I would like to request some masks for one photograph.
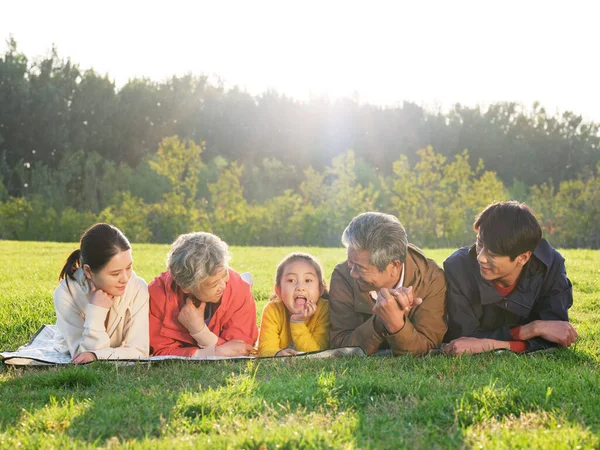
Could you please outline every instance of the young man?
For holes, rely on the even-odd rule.
[[[355,217],[344,231],[342,241],[347,248],[347,260],[336,266],[331,278],[329,294],[330,321],[330,347],[361,346],[368,355],[389,347],[395,355],[406,354],[421,355],[439,346],[446,331],[444,299],[446,287],[442,270],[416,247],[408,243],[405,229],[395,216],[380,213],[368,212]]]
[[[563,258],[542,236],[541,228],[531,209],[527,205],[513,201],[495,203],[487,207],[475,220],[474,229],[477,234],[476,245],[458,250],[444,262],[447,284],[447,296],[448,330],[444,340],[447,344],[443,348],[449,354],[477,353],[498,349],[509,349],[515,352],[534,351],[558,345],[568,347],[576,340],[577,332],[568,322],[568,310],[572,304],[572,285],[567,277]]]

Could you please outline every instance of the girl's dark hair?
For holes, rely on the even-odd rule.
[[[59,276],[59,280],[70,278],[74,279],[73,273],[85,264],[89,266],[92,272],[98,272],[109,262],[112,257],[122,251],[131,250],[131,245],[127,239],[120,230],[111,225],[103,223],[98,223],[87,229],[83,234],[80,240],[80,248],[72,252],[67,259],[63,268]]]
[[[286,256],[279,264],[276,271],[275,282],[275,286],[280,286],[281,281],[284,269],[287,264],[300,260],[307,262],[313,266],[319,280],[319,288],[323,290],[322,297],[327,297],[327,285],[323,275],[323,269],[319,261],[313,256],[307,253],[299,252],[295,252]],[[277,294],[275,293],[271,296],[270,300],[274,300],[277,298]]]

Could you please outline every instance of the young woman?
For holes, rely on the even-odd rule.
[[[72,252],[68,258],[59,276],[59,284],[54,293],[54,301],[58,329],[56,344],[59,350],[70,353],[74,364],[86,363],[99,359],[136,359],[148,356],[149,352],[149,296],[146,282],[135,274],[132,269],[133,260],[130,243],[120,230],[108,224],[99,223],[85,231],[80,242],[80,248]]]

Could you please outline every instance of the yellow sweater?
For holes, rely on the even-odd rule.
[[[273,356],[279,351],[292,345],[297,351],[304,352],[318,351],[329,348],[329,331],[330,321],[328,300],[320,298],[317,303],[317,309],[314,315],[305,323],[290,323],[289,313],[282,301],[270,301],[264,308],[261,321],[258,348],[260,356]]]

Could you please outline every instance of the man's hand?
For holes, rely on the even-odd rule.
[[[89,279],[89,283],[91,290],[90,304],[108,309],[112,307],[114,303],[114,297],[108,294],[102,290],[97,288],[93,282]]]
[[[401,287],[389,290],[390,294],[395,298],[399,305],[402,310],[407,314],[414,306],[418,306],[422,303],[422,299],[417,297],[416,299],[413,294],[413,290],[412,286],[407,287],[409,288]]]
[[[556,343],[563,347],[567,347],[571,346],[578,336],[576,329],[567,321],[549,320],[537,320],[521,327],[519,334],[519,339],[526,340],[536,337],[540,337],[548,341]]]
[[[500,349],[509,349],[509,342],[490,339],[484,339],[469,337],[463,337],[453,340],[443,347],[444,352],[451,355],[459,355],[464,353],[471,354],[475,354]]]
[[[307,301],[304,306],[302,313],[290,315],[290,320],[294,322],[305,322],[316,313],[317,307],[316,303],[311,302]]]
[[[256,355],[257,353],[256,349],[250,345],[240,340],[231,340],[215,348],[215,352],[216,356],[243,356]]]
[[[405,295],[400,296],[404,303],[400,303],[392,293],[387,288],[383,288],[379,291],[376,303],[371,310],[384,325],[388,332],[392,334],[397,332],[404,326],[405,318],[404,309],[407,305],[410,309],[410,305],[407,302],[408,297]]]
[[[192,335],[201,331],[206,325],[204,321],[204,314],[206,303],[201,301],[200,304],[197,308],[190,297],[186,297],[186,302],[178,316],[178,320],[188,331]]]
[[[290,348],[286,348],[279,351],[274,355],[277,356],[295,356],[299,353],[295,350]]]
[[[72,363],[75,364],[83,364],[91,362],[96,360],[97,359],[94,353],[90,352],[85,352],[83,353],[75,354],[72,359]]]

